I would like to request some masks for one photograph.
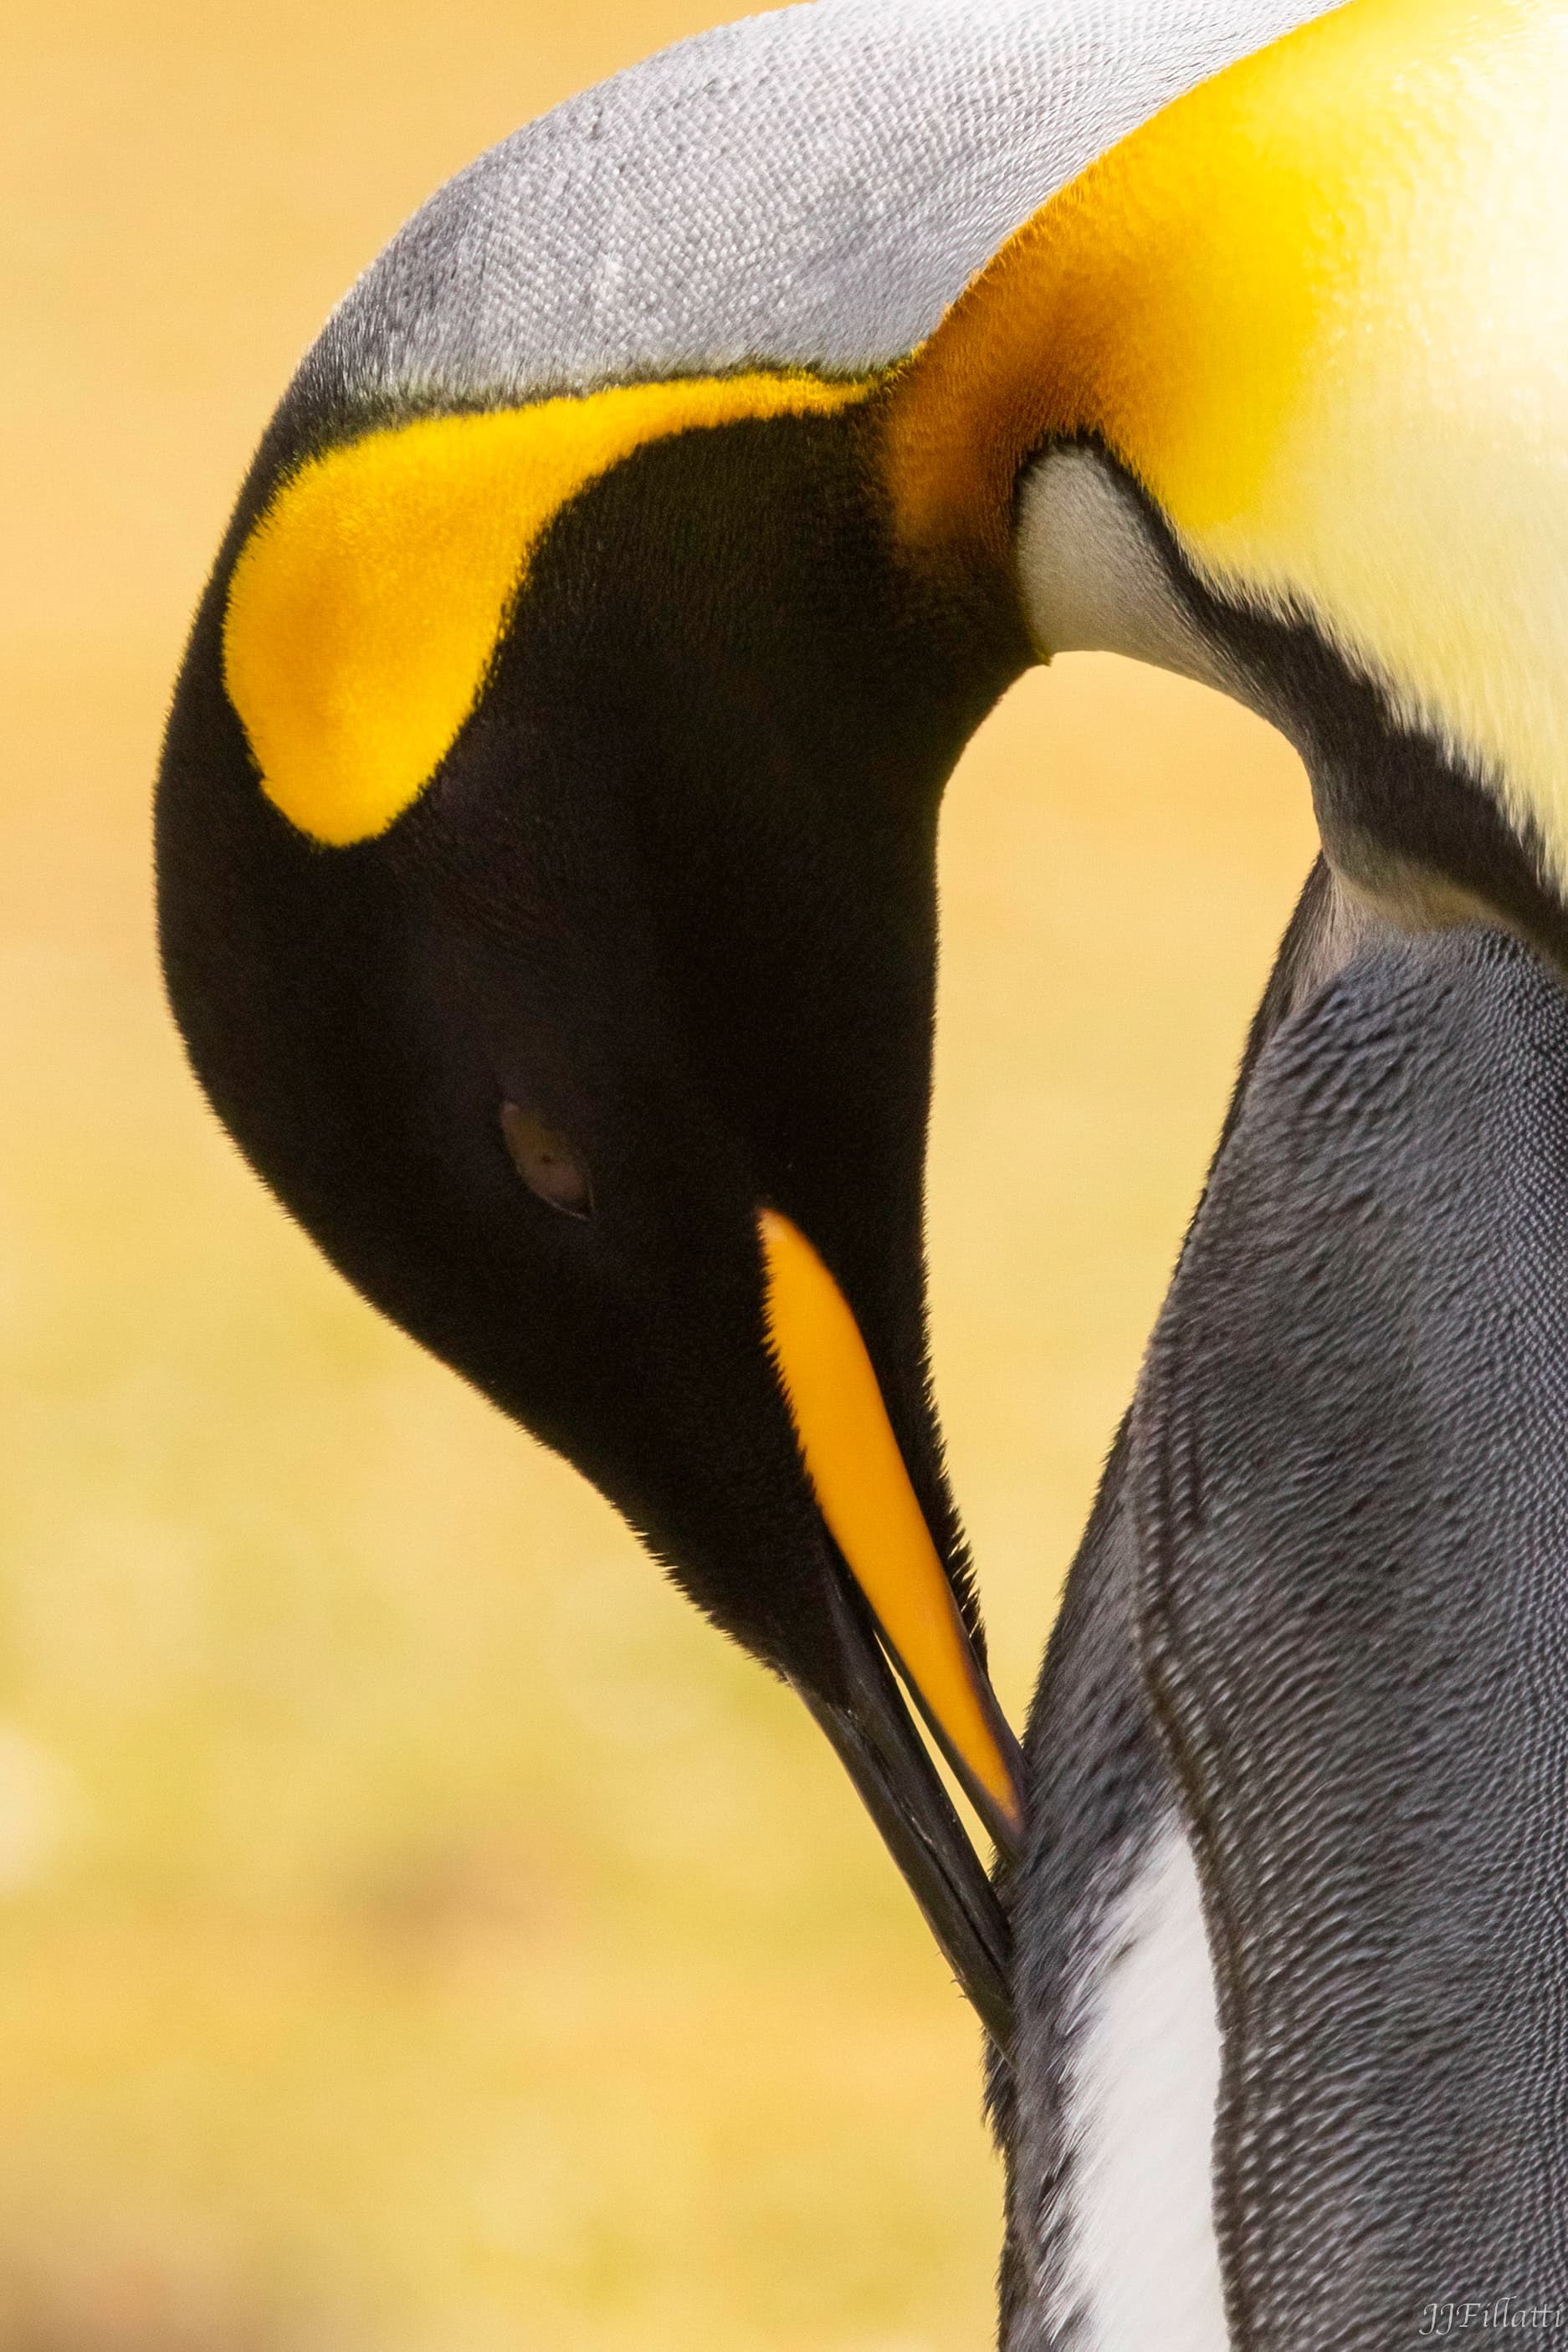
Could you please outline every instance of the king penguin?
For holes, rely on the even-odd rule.
[[[1563,1317],[1549,1269],[1563,1169],[1568,880],[1568,275],[1560,215],[1568,126],[1568,8],[1550,0],[817,0],[684,43],[519,131],[432,197],[332,313],[264,435],[197,615],[168,725],[155,818],[161,938],[169,995],[201,1086],[263,1180],[362,1293],[596,1483],[705,1613],[795,1687],[837,1748],[986,2029],[1010,2187],[1002,2320],[1006,2352],[1394,2344],[1464,2298],[1551,2296],[1563,2285],[1561,1608]],[[1026,666],[1084,646],[1124,652],[1215,685],[1261,712],[1302,751],[1323,845],[1259,1013],[1214,1169],[1066,1596],[1022,1752],[998,1709],[929,1383],[921,1222],[936,955],[935,835],[943,786],[968,736]],[[999,1849],[994,1885],[942,1788],[918,1717]]]

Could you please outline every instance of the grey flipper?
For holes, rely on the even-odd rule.
[[[1109,1969],[1117,1966],[1127,1900],[1180,1819],[1175,1785],[1156,1728],[1138,1647],[1139,1559],[1134,1502],[1143,1429],[1131,1414],[1116,1439],[1043,1665],[1026,1737],[1029,1829],[1028,1847],[1010,1889],[1016,1950],[1016,2062],[1014,2071],[994,2070],[992,2089],[996,2132],[1008,2158],[1007,2234],[1001,2277],[1001,2340],[1007,2352],[1098,2347],[1116,2322],[1100,2305],[1082,2241],[1090,2153],[1083,2144],[1080,2084]],[[1369,919],[1343,899],[1321,860],[1309,877],[1259,1006],[1215,1159],[1223,1159],[1259,1058],[1277,1030],[1355,949]],[[1168,2280],[1161,2277],[1162,2342],[1172,2348],[1205,2338],[1198,2316],[1184,2330],[1173,2326]]]
[[[1319,883],[1293,925],[1140,1391],[1073,1572],[1029,1727],[1032,1840],[1015,1890],[1019,2063],[997,2090],[1010,2179],[1002,2343],[1012,2352],[1122,2352],[1127,2302],[1099,2295],[1084,2241],[1097,2152],[1082,2092],[1110,1979],[1130,1968],[1130,1902],[1173,1837],[1198,1862],[1213,1958],[1212,1982],[1183,1984],[1195,2008],[1219,2000],[1224,2071],[1214,2158],[1225,2315],[1187,2262],[1161,2344],[1373,2347],[1415,2340],[1428,2305],[1512,2298],[1557,2309],[1568,2279],[1568,998],[1521,950],[1489,934],[1380,948],[1331,979],[1335,915]],[[1130,2217],[1156,2310],[1173,2247],[1154,2214]],[[1209,2150],[1194,2147],[1172,2200],[1190,2214]],[[1152,2140],[1170,2130],[1156,2096],[1135,2113]]]
[[[1464,2301],[1556,2305],[1568,2293],[1568,996],[1523,950],[1495,934],[1460,933],[1384,951],[1351,964],[1261,1055],[1158,1328],[1137,1412],[1138,1643],[1202,1876],[1224,2026],[1224,2071],[1215,2147],[1215,2204],[1234,2342],[1257,2352],[1411,2343],[1428,2306]]]
[[[1013,2070],[993,2070],[994,2120],[1007,2158],[1007,2230],[1002,2266],[1000,2341],[1005,2352],[1062,2352],[1098,2342],[1079,2275],[1073,2212],[1080,2201],[1080,2152],[1074,2148],[1072,2079],[1085,2029],[1086,1994],[1120,1904],[1176,1802],[1136,1658],[1133,1626],[1137,1562],[1128,1471],[1130,1439],[1123,1426],[1067,1589],[1026,1738],[1029,1806],[1028,1844],[1013,1889],[1016,2035]]]

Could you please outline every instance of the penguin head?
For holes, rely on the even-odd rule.
[[[363,1294],[596,1482],[712,1618],[795,1685],[836,1742],[982,2013],[1006,2036],[1005,1929],[985,1879],[888,1675],[890,1656],[987,1822],[1005,1841],[1020,1817],[1013,1747],[993,1700],[927,1379],[921,1206],[934,992],[936,824],[942,784],[968,733],[1024,664],[1081,645],[1133,652],[1210,679],[1266,712],[1303,749],[1328,853],[1347,885],[1403,922],[1500,918],[1568,964],[1568,698],[1559,650],[1567,539],[1553,175],[1562,131],[1561,11],[1450,0],[1363,0],[1215,74],[1120,142],[1011,236],[914,352],[842,380],[806,372],[686,373],[506,404],[475,377],[447,397],[394,380],[415,303],[375,316],[374,272],[347,341],[373,388],[306,370],[264,447],[196,625],[168,733],[157,822],[162,942],[174,1006],[212,1101],[263,1177]]]
[[[595,1481],[710,1616],[796,1686],[833,1737],[993,2030],[1005,2031],[1000,1913],[887,1670],[889,1654],[981,1812],[1001,1839],[1019,1822],[1014,1746],[990,1692],[968,1569],[927,1379],[921,1214],[935,975],[935,826],[944,777],[986,706],[1026,656],[1011,604],[939,588],[899,566],[861,447],[866,387],[761,377],[621,390],[525,410],[417,416],[322,436],[301,456],[263,461],[200,615],[175,702],[160,793],[158,858],[164,969],[195,1068],[221,1117],[275,1192],[367,1297]]]

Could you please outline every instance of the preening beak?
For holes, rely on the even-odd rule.
[[[993,2038],[1005,2053],[1010,2032],[1006,1924],[1001,1907],[887,1668],[885,1650],[979,1816],[1005,1853],[1016,1854],[1022,1835],[1021,1757],[976,1652],[909,1476],[863,1338],[839,1287],[809,1241],[785,1216],[768,1209],[759,1219],[766,1275],[768,1333],[810,1484],[845,1575],[834,1594],[834,1633],[847,1697],[802,1692],[852,1776],[939,1942]]]
[[[1002,2055],[1010,2058],[1012,2042],[1011,1937],[1006,1916],[902,1700],[879,1643],[877,1627],[858,1589],[847,1579],[830,1591],[833,1631],[848,1697],[832,1702],[797,1685],[798,1692],[842,1760],[960,1984]]]

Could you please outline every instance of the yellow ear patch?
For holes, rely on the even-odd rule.
[[[323,845],[346,845],[382,834],[426,785],[477,701],[533,551],[553,518],[571,499],[646,443],[685,431],[749,418],[829,412],[865,396],[865,384],[832,384],[805,374],[755,375],[622,387],[510,411],[426,418],[368,435],[310,461],[282,483],[246,541],[230,579],[223,641],[225,687],[243,725],[267,795],[295,827]]]

